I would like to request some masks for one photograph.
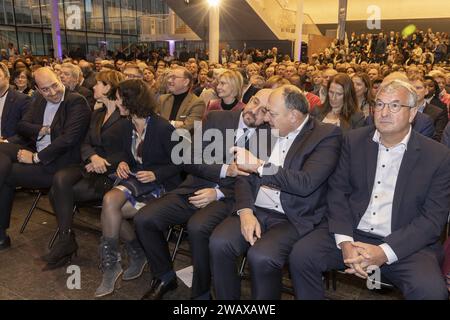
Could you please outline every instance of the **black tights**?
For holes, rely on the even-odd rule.
[[[58,225],[61,231],[66,231],[71,228],[73,221],[73,207],[76,202],[101,201],[103,196],[103,191],[97,190],[91,180],[93,179],[83,178],[83,173],[84,169],[81,165],[77,165],[60,170],[54,175],[52,187],[49,194],[50,201],[57,217]],[[99,174],[99,179],[103,178]]]

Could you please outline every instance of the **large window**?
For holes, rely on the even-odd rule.
[[[136,4],[135,0],[121,0],[122,2],[122,33],[127,34],[135,34],[137,33],[136,22]]]
[[[43,42],[43,36],[41,31],[39,30],[28,28],[18,28],[19,49],[26,47],[33,55],[44,55],[45,53]]]
[[[138,21],[142,15],[168,13],[168,8],[165,0],[58,0],[58,9],[61,32],[61,44],[64,52],[70,54],[74,52],[78,55],[89,55],[90,51],[102,52],[115,51],[121,47],[126,49],[137,43],[139,34]],[[52,13],[51,6],[51,0],[0,0],[0,48],[6,48],[8,43],[12,42],[19,51],[25,46],[35,55],[47,55],[52,53],[53,43],[51,32]]]
[[[92,31],[103,32],[104,30],[103,4],[103,0],[85,0],[85,8],[87,25],[87,29],[88,31]]]
[[[0,24],[11,25],[15,23],[14,21],[13,8],[12,0],[0,0]]]
[[[121,31],[121,13],[120,0],[105,0],[104,2],[105,16],[106,30],[104,31],[111,33],[120,33]]]

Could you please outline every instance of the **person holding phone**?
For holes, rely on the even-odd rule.
[[[123,274],[122,280],[131,280],[140,276],[147,262],[145,255],[136,237],[134,229],[126,219],[132,218],[145,203],[167,191],[174,189],[181,181],[178,167],[171,163],[171,153],[172,149],[178,141],[171,141],[172,134],[175,129],[167,121],[154,113],[154,97],[147,85],[141,79],[129,79],[120,83],[116,95],[116,100],[121,116],[128,116],[131,120],[123,135],[125,155],[118,165],[116,175],[119,180],[117,185],[103,197],[101,220],[102,226],[102,235],[100,249],[101,268],[103,273],[102,281],[95,293],[96,298],[113,293],[116,280]],[[119,236],[124,240],[128,258],[128,267],[124,272],[121,263],[121,256],[119,252]]]

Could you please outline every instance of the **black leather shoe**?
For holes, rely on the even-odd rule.
[[[11,245],[11,241],[9,236],[6,236],[6,237],[0,240],[0,250],[3,250],[9,248]]]
[[[154,278],[151,283],[150,288],[150,290],[140,299],[143,300],[161,300],[164,294],[170,291],[175,290],[178,286],[177,279],[175,276],[173,279],[168,282],[163,282],[159,279]]]

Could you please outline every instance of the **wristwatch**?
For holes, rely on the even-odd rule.
[[[38,153],[33,153],[32,160],[33,163],[36,164],[40,163],[40,160],[38,156]]]

